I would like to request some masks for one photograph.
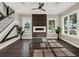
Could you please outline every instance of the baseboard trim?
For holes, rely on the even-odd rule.
[[[32,37],[24,37],[21,39],[32,39]]]
[[[65,39],[61,38],[60,39],[76,47],[77,48],[79,48],[79,45],[77,45]]]
[[[47,37],[47,39],[57,39],[57,37]]]
[[[2,49],[15,42],[20,39],[17,37],[15,38],[14,38],[5,42],[0,44],[0,49]]]
[[[38,38],[43,38],[41,37],[24,37],[21,39],[27,39]],[[57,37],[46,37],[44,38],[51,39],[57,39]]]

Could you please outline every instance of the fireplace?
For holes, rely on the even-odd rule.
[[[46,27],[44,26],[34,26],[33,28],[33,32],[46,32]]]
[[[32,37],[46,37],[47,35],[47,28],[46,30],[47,26],[47,15],[45,14],[32,14]]]
[[[33,37],[46,37],[46,26],[33,26]]]

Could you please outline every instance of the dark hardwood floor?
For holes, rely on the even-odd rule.
[[[30,40],[19,40],[15,42],[14,43],[6,47],[1,50],[0,51],[0,57],[28,57],[29,55],[29,44]]]
[[[0,57],[29,57],[29,46],[30,40],[19,40],[10,45],[0,50]],[[66,48],[73,53],[78,57],[79,55],[79,49],[61,40],[58,41]]]
[[[79,48],[77,48],[64,41],[63,40],[59,40],[59,44],[60,42],[63,46],[76,55],[76,57],[79,57]]]

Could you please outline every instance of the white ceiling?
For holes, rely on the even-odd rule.
[[[63,12],[77,3],[78,2],[44,2],[44,3],[43,9],[47,10],[45,12],[41,10],[36,9],[38,10],[32,10],[32,8],[36,8],[40,5],[39,4],[38,2],[5,2],[5,3],[14,9],[17,13],[22,14],[59,14]]]

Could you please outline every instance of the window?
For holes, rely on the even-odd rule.
[[[29,18],[24,18],[23,21],[23,31],[24,29],[26,33],[31,32],[31,19]]]
[[[49,33],[54,33],[55,31],[55,20],[49,20]]]
[[[68,23],[69,25],[68,21],[68,17],[65,17],[64,20],[64,33],[66,33],[67,35],[68,31]]]
[[[72,35],[76,35],[77,33],[76,34],[77,28],[77,18],[76,13],[69,16],[70,23],[69,34]]]
[[[72,14],[68,16],[67,15],[64,19],[64,33],[66,34],[73,35],[77,35],[77,16],[75,12],[74,14]]]

